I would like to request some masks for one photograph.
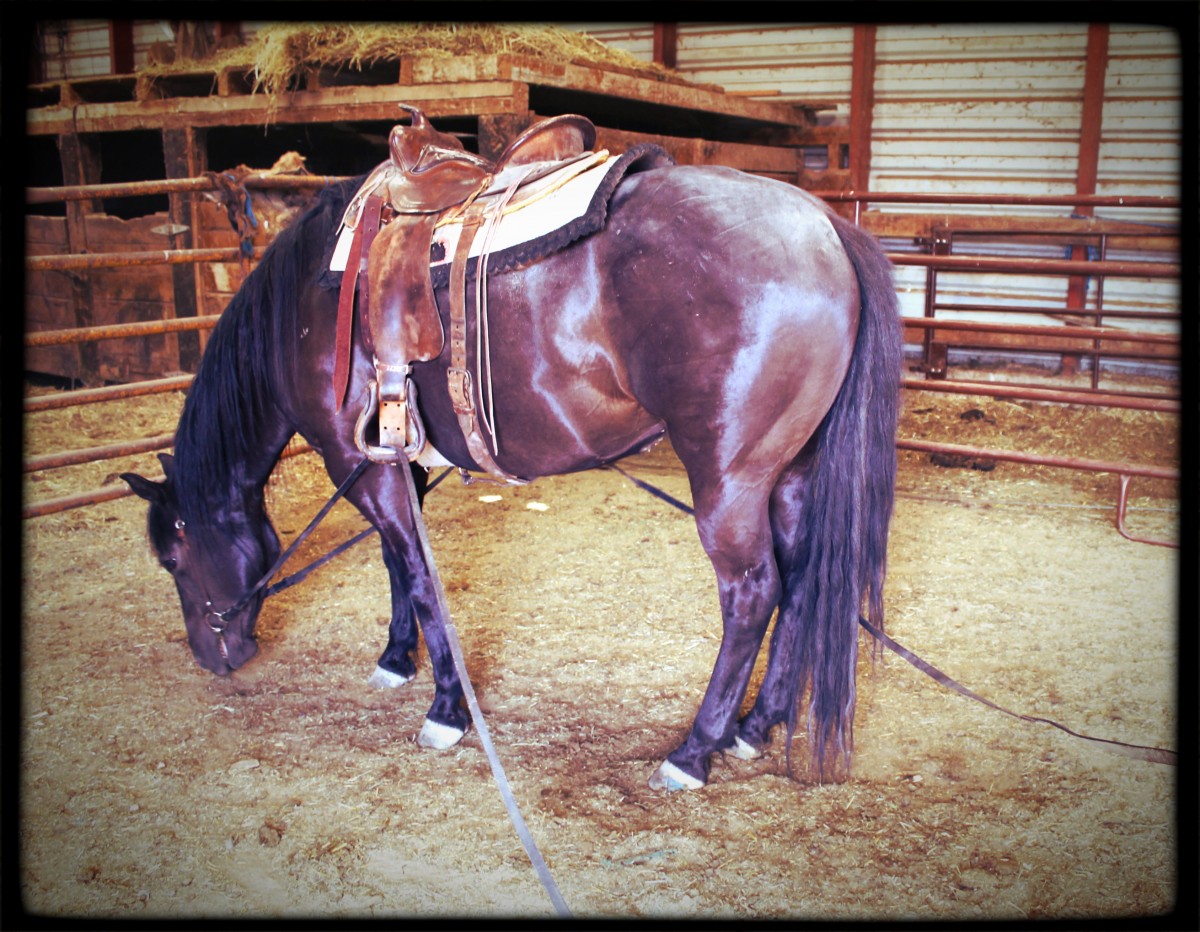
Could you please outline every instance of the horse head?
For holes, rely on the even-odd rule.
[[[227,675],[250,660],[258,651],[254,631],[265,590],[259,588],[246,598],[280,554],[279,540],[265,513],[260,496],[255,500],[199,510],[198,514],[182,514],[172,477],[174,462],[170,454],[159,454],[165,478],[157,482],[129,472],[120,475],[135,494],[149,502],[147,525],[151,547],[161,566],[170,573],[179,595],[189,644],[198,665],[218,675]]]

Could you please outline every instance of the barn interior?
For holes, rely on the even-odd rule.
[[[400,102],[418,103],[440,130],[488,157],[539,117],[584,113],[611,152],[653,141],[681,164],[723,165],[804,189],[877,236],[891,260],[904,323],[903,409],[889,582],[889,631],[998,702],[1127,744],[1181,748],[1191,687],[1179,676],[1180,615],[1191,603],[1177,560],[1190,532],[1181,503],[1185,270],[1196,265],[1180,223],[1187,203],[1184,65],[1195,39],[1171,23],[854,23],[291,24],[88,19],[33,22],[26,108],[23,517],[22,896],[31,914],[89,918],[546,916],[551,912],[506,821],[475,734],[437,760],[412,742],[423,702],[364,682],[386,630],[387,575],[375,546],[356,549],[264,612],[263,655],[249,673],[218,680],[191,663],[172,588],[145,550],[144,510],[118,473],[157,474],[212,327],[271,241],[331,181],[367,173],[384,158]],[[762,762],[718,761],[702,793],[655,796],[644,778],[695,705],[718,642],[715,584],[691,523],[611,473],[598,471],[487,494],[447,481],[426,515],[472,667],[526,814],[576,914],[591,916],[963,920],[1178,918],[1195,902],[1177,868],[1189,840],[1174,767],[1130,760],[964,702],[863,642],[854,777],[834,785],[792,780],[780,740]],[[294,441],[267,492],[280,536],[293,537],[333,489],[317,455]],[[688,479],[667,443],[628,464],[686,501]],[[362,518],[343,502],[310,545],[314,553],[361,529]],[[138,622],[118,639],[87,622],[103,603]]]

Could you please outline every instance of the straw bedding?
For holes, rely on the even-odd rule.
[[[873,919],[1092,918],[1168,910],[1176,892],[1173,770],[1110,755],[1047,728],[1017,723],[945,691],[895,659],[861,658],[854,775],[846,783],[819,786],[787,779],[779,746],[757,763],[717,759],[709,787],[692,794],[659,795],[645,784],[656,763],[682,736],[707,681],[719,637],[714,581],[690,520],[608,472],[592,472],[499,491],[447,481],[428,501],[429,526],[474,681],[519,802],[569,904],[578,915]],[[229,679],[214,678],[191,662],[171,583],[146,553],[143,503],[132,498],[25,523],[22,884],[27,906],[46,914],[107,917],[246,916],[549,915],[548,904],[508,823],[475,734],[447,753],[422,752],[413,741],[431,696],[427,657],[415,682],[391,692],[365,685],[386,634],[387,582],[376,543],[365,543],[267,604],[259,626],[262,655]],[[1107,738],[1175,746],[1176,552],[1122,541],[1110,525],[1116,479],[999,463],[994,470],[943,469],[914,454],[902,454],[887,596],[891,634],[991,699]],[[1157,415],[923,395],[909,397],[905,435],[1164,463],[1178,461],[1177,422]],[[46,452],[77,432],[96,441],[172,429],[179,399],[171,396],[38,415],[29,425],[30,452]],[[269,491],[271,512],[284,540],[295,534],[332,489],[315,456],[301,456],[282,466]],[[96,485],[122,468],[155,469],[150,456],[50,473],[26,486],[38,498]],[[1175,490],[1135,483],[1133,524],[1151,536],[1176,533]],[[686,498],[686,481],[668,447],[637,458],[634,470]],[[363,525],[353,509],[339,505],[304,552],[322,552]]]

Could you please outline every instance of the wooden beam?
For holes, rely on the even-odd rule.
[[[489,160],[495,160],[502,154],[508,143],[531,125],[531,114],[527,111],[522,114],[485,114],[478,117],[477,132],[478,153]]]
[[[763,146],[740,143],[717,142],[700,138],[680,137],[612,129],[604,126],[597,126],[597,147],[622,152],[636,144],[648,142],[660,145],[680,164],[724,165],[745,171],[794,178],[799,170],[799,155],[797,150],[789,147]]]
[[[190,128],[180,129],[165,129],[162,134],[166,178],[194,177],[207,168],[203,149],[204,131]],[[175,318],[196,317],[200,305],[200,282],[198,265],[188,264],[171,266]],[[182,228],[182,232],[172,235],[170,239],[172,249],[190,249],[198,245],[196,241],[197,218],[193,206],[192,195],[185,193],[168,194],[170,222]],[[198,333],[177,334],[179,366],[183,371],[195,371],[201,355],[201,346]]]
[[[134,56],[133,25],[131,20],[110,20],[109,24],[112,74],[132,74],[134,70]]]
[[[653,61],[668,68],[676,69],[677,55],[677,23],[653,23]]]
[[[850,189],[860,191],[869,190],[875,74],[876,68],[876,25],[859,23],[855,25],[853,35],[850,127]]]
[[[1076,194],[1092,194],[1096,192],[1105,85],[1108,61],[1109,23],[1090,23],[1088,31],[1076,181]],[[1075,276],[1068,280],[1067,309],[1078,310],[1085,307],[1087,298],[1087,278]],[[1083,246],[1074,246],[1071,251],[1071,258],[1081,261],[1087,259],[1087,249]],[[1088,217],[1094,216],[1094,207],[1082,206],[1075,211],[1081,216]]]
[[[31,135],[76,132],[115,132],[145,128],[178,129],[220,126],[260,126],[268,124],[394,119],[399,100],[419,105],[430,118],[513,112],[522,108],[513,108],[516,87],[513,82],[495,81],[463,84],[358,86],[333,87],[312,91],[280,94],[273,111],[261,95],[189,97],[110,103],[83,103],[28,110],[27,129]]]

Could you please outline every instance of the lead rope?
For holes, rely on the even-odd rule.
[[[409,496],[410,510],[420,543],[427,570],[434,584],[439,609],[445,622],[445,632],[470,713],[510,819],[541,882],[560,916],[566,918],[572,917],[522,816],[501,763],[496,752],[470,680],[455,626],[451,618],[445,593],[428,539],[411,471],[401,466]]]
[[[860,615],[858,622],[877,641],[943,686],[964,696],[1011,717],[1027,722],[1050,725],[1077,739],[1089,742],[1112,752],[1144,761],[1172,766],[1177,765],[1177,752],[1168,749],[1136,745],[1079,733],[1051,719],[1014,712],[972,691],[904,647]],[[690,515],[694,514],[694,509],[660,489],[632,475],[615,463],[608,463],[602,467],[618,472],[639,488]]]

